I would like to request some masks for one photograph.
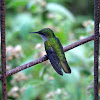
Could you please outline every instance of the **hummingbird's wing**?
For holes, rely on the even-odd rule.
[[[50,61],[53,67],[58,74],[63,75],[62,71],[61,70],[61,64],[56,54],[55,50],[51,47],[50,46],[48,50],[46,50],[48,58]]]
[[[61,54],[63,58],[61,58],[60,62],[63,69],[65,73],[71,73],[71,70],[65,57],[64,50],[63,52],[63,47],[61,43],[57,37],[56,38],[58,43],[61,48],[60,47],[61,51],[60,49],[61,53]],[[60,59],[60,58],[59,57],[59,59]]]

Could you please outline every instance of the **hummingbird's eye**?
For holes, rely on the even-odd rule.
[[[43,33],[41,34],[45,36],[47,34]]]

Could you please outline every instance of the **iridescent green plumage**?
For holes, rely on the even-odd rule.
[[[63,48],[59,40],[54,34],[52,30],[48,28],[44,28],[46,29],[43,29],[37,32],[34,32],[40,34],[40,36],[41,36],[43,40],[45,45],[45,49],[48,57],[53,67],[58,74],[63,75],[63,72],[62,74],[61,68],[63,68],[64,72],[68,73],[72,73],[71,72],[70,68],[66,60],[63,50]]]

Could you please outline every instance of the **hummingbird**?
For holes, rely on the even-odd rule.
[[[63,69],[65,73],[71,73],[71,70],[69,66],[65,57],[64,51],[63,50],[63,46],[62,46],[60,41],[55,35],[53,31],[49,28],[45,28],[41,30],[36,32],[29,32],[32,33],[38,33],[40,35],[44,42],[45,48],[45,50],[47,54],[48,59],[50,60],[51,64],[57,73],[63,76],[63,74],[62,69]]]

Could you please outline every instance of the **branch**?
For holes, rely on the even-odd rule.
[[[20,71],[35,65],[43,62],[47,60],[48,60],[47,56],[44,56],[40,58],[25,64],[15,68],[11,70],[6,72],[6,77],[10,76]],[[65,47],[64,47],[63,51],[64,49],[64,52],[68,51],[78,46],[86,43],[90,41],[94,40],[94,35],[92,35],[88,37],[78,41]],[[0,81],[1,79],[1,74],[0,76]],[[100,34],[99,32],[99,36],[100,38]]]

